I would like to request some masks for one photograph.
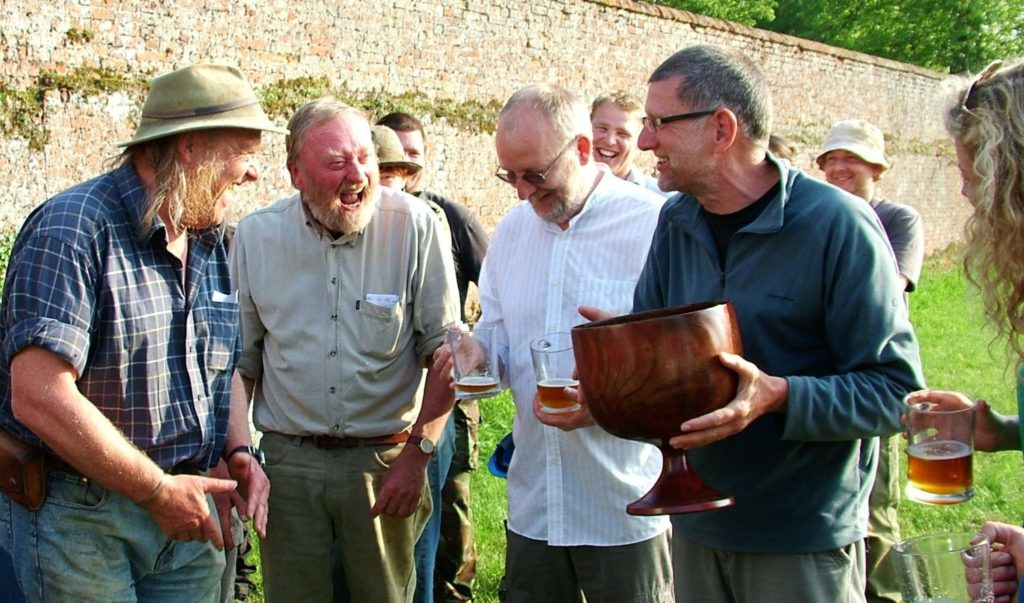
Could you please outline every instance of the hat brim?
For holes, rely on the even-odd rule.
[[[379,162],[379,168],[396,167],[403,168],[408,171],[409,175],[414,175],[422,170],[422,165],[413,162],[399,161],[392,161],[388,162]]]
[[[195,117],[191,118],[187,121],[177,120],[163,124],[146,123],[145,117],[133,138],[127,141],[116,143],[120,147],[126,147],[186,132],[215,129],[226,129],[231,128],[262,131],[287,135],[290,130],[278,126],[269,120],[256,117],[225,116],[221,117],[210,116],[201,118]]]
[[[890,163],[886,158],[874,150],[862,145],[839,142],[824,146],[815,160],[819,167],[824,170],[824,157],[830,152],[838,150],[846,151],[855,155],[867,163],[879,166],[886,170],[890,168]]]

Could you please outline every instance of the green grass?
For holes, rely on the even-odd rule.
[[[510,431],[514,414],[514,405],[510,394],[507,390],[495,398],[481,401],[483,420],[480,431],[480,466],[473,476],[472,488],[475,535],[478,553],[478,573],[474,600],[480,603],[498,603],[497,590],[503,573],[505,545],[504,523],[507,513],[506,480],[491,476],[486,467],[486,461],[500,439]]]

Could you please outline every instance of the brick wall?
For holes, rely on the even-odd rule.
[[[257,89],[283,78],[322,76],[356,91],[413,92],[427,99],[503,100],[518,87],[534,81],[557,81],[588,99],[605,90],[626,89],[643,96],[645,78],[667,55],[688,44],[711,43],[735,47],[752,57],[766,71],[774,91],[777,130],[798,144],[797,164],[821,178],[813,159],[818,143],[833,121],[857,117],[871,120],[885,131],[895,165],[880,183],[883,195],[916,206],[927,220],[929,252],[958,239],[968,207],[960,198],[956,168],[938,116],[938,88],[943,76],[919,68],[631,0],[379,0],[311,0],[300,3],[283,0],[72,0],[46,3],[24,0],[5,0],[0,7],[0,85],[16,91],[32,90],[43,71],[70,73],[82,67],[102,67],[138,80],[198,61],[237,63]],[[50,89],[36,118],[51,134],[42,150],[31,149],[27,138],[9,134],[0,138],[0,229],[14,228],[43,199],[103,170],[104,160],[119,152],[113,143],[130,137],[142,100],[138,92],[87,94]],[[475,208],[490,227],[517,201],[511,188],[491,177],[495,164],[492,135],[468,132],[442,120],[427,121],[432,188]],[[283,166],[283,137],[267,134],[262,179],[240,211],[246,211],[292,192]]]

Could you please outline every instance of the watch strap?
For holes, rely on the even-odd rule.
[[[415,446],[422,452],[427,455],[432,455],[437,447],[432,440],[419,435],[410,434],[407,440],[407,444]]]
[[[235,455],[243,452],[248,454],[257,460],[257,461],[261,466],[265,465],[265,456],[262,450],[252,445],[243,445],[235,448],[225,457],[225,461],[229,461]]]

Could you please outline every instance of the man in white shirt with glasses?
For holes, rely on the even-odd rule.
[[[595,160],[588,106],[572,93],[554,85],[531,85],[514,93],[500,113],[496,131],[497,177],[511,184],[524,202],[511,210],[497,225],[480,280],[481,324],[498,326],[500,354],[517,409],[513,427],[516,449],[508,471],[509,510],[505,577],[500,589],[506,603],[586,601],[590,603],[673,601],[667,518],[627,516],[625,506],[646,492],[659,474],[661,462],[656,447],[611,436],[595,424],[586,409],[555,415],[539,410],[529,342],[548,333],[567,331],[586,320],[579,313],[580,306],[594,306],[620,313],[630,311],[634,287],[645,259],[662,201],[658,195],[617,177]]]

